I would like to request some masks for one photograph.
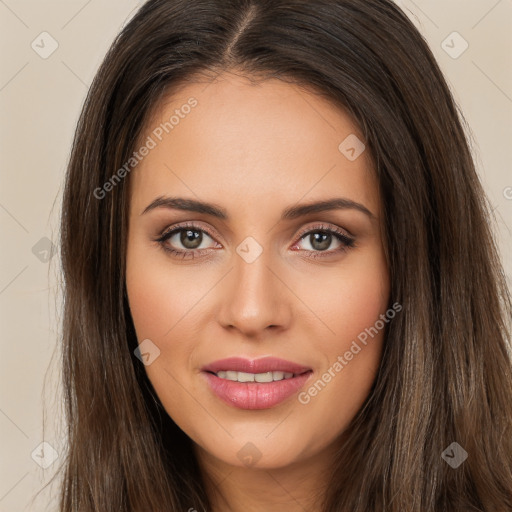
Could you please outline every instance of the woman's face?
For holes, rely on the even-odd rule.
[[[161,106],[145,131],[138,153],[141,160],[132,171],[126,283],[130,307],[146,372],[166,411],[206,457],[234,466],[281,467],[327,454],[368,396],[380,361],[389,295],[389,278],[379,226],[382,216],[377,184],[360,132],[348,116],[320,97],[275,79],[253,86],[247,79],[224,73],[213,83],[190,83]],[[307,206],[332,201],[331,208]]]

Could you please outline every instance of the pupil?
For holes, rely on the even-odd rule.
[[[313,237],[313,238],[311,242],[312,247],[320,251],[326,250],[329,246],[331,241],[331,235],[328,233],[316,233],[309,236]]]
[[[188,249],[195,249],[201,244],[202,240],[202,233],[197,231],[189,230],[184,230],[181,234],[180,239],[181,243]]]

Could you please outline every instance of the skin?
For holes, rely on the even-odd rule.
[[[377,183],[368,150],[351,162],[337,148],[350,133],[364,140],[357,127],[345,112],[308,90],[273,79],[255,85],[238,75],[225,72],[212,83],[191,82],[161,103],[144,131],[142,141],[193,96],[199,104],[140,162],[130,175],[130,203],[126,285],[131,311],[139,343],[148,338],[161,352],[145,370],[166,411],[193,441],[202,470],[216,484],[209,489],[216,511],[320,511],[320,499],[336,443],[369,394],[382,356],[383,329],[319,392],[305,405],[295,395],[273,408],[262,410],[240,410],[220,400],[208,387],[200,368],[213,361],[235,355],[253,359],[272,355],[311,367],[314,372],[303,390],[319,379],[349,348],[358,335],[376,322],[389,306],[389,276],[380,229],[382,215]],[[171,256],[156,240],[163,232],[185,220],[210,231],[214,236],[205,234],[194,259]],[[284,208],[340,196],[365,205],[374,219],[355,209],[338,209],[315,213],[291,220],[280,220]],[[205,214],[161,207],[142,213],[154,199],[161,196],[176,196],[214,203],[228,211],[228,221]],[[319,232],[318,226],[340,229],[355,239],[356,246],[338,252],[343,245],[334,236],[323,252],[310,234],[299,236],[302,231]],[[248,264],[235,250],[250,235],[264,250],[256,260]],[[237,454],[250,441],[260,459],[253,465],[245,464]],[[163,244],[189,253],[191,245],[184,246],[178,234]]]

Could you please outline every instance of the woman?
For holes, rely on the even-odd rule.
[[[389,0],[232,0],[148,0],[118,36],[96,76],[79,121],[66,180],[62,219],[62,254],[65,289],[63,339],[69,451],[64,470],[60,511],[336,511],[502,511],[512,509],[512,369],[508,348],[512,308],[489,223],[489,209],[475,169],[455,103],[427,45],[407,17]]]

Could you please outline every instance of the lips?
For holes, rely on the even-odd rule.
[[[216,361],[202,368],[204,376],[211,391],[219,398],[231,406],[242,409],[266,409],[276,406],[300,390],[310,378],[313,370],[309,367],[281,359],[270,357],[252,360],[236,357]]]
[[[270,372],[279,372],[297,374],[301,374],[311,370],[311,368],[282,359],[272,357],[268,357],[252,360],[239,357],[232,357],[216,361],[203,367],[201,370],[217,374],[220,371],[232,371],[256,374]]]

